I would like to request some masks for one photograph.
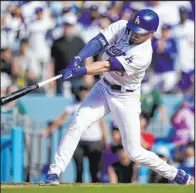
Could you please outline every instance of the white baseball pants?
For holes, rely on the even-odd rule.
[[[122,138],[123,145],[125,150],[130,158],[135,162],[148,167],[157,172],[164,177],[170,179],[168,180],[173,180],[177,173],[177,169],[175,167],[171,166],[157,156],[155,153],[148,151],[141,147],[140,138],[140,123],[139,119],[140,109],[140,90],[133,92],[115,92],[110,89],[101,79],[92,89],[87,97],[83,102],[80,107],[73,121],[69,127],[67,131],[62,138],[59,146],[55,155],[55,164],[51,164],[50,169],[48,173],[55,173],[58,175],[65,170],[72,157],[75,150],[77,146],[81,136],[84,131],[94,123],[106,115],[111,112],[114,120],[119,127]]]

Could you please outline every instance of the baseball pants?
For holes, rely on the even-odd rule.
[[[63,136],[60,143],[55,155],[55,164],[51,164],[48,174],[55,173],[58,175],[65,170],[70,161],[77,146],[79,142],[81,136],[84,131],[94,123],[99,120],[106,115],[111,112],[114,120],[119,127],[122,139],[123,146],[130,159],[139,164],[144,165],[150,168],[158,173],[162,176],[170,180],[174,179],[177,173],[177,169],[164,161],[158,157],[155,153],[148,151],[141,146],[140,137],[140,126],[139,115],[141,110],[140,105],[140,91],[139,89],[133,92],[119,92],[111,90],[101,79],[91,90],[89,94],[83,102],[80,107],[73,121],[70,125],[68,129]]]

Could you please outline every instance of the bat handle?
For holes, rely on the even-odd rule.
[[[43,81],[39,83],[38,84],[39,87],[41,87],[46,84],[51,82],[62,77],[62,74],[60,74],[47,80]]]

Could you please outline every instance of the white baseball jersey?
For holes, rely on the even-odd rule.
[[[107,40],[109,44],[105,49],[101,59],[108,60],[112,57],[116,57],[123,66],[126,72],[106,72],[102,75],[112,84],[120,85],[126,89],[132,89],[134,90],[140,88],[142,80],[145,74],[145,71],[150,64],[151,63],[152,55],[151,39],[149,39],[143,43],[139,45],[130,45],[129,42],[131,34],[127,32],[126,28],[127,20],[121,20],[112,24],[106,29],[101,32]]]

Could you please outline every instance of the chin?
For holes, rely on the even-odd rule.
[[[131,42],[135,45],[138,45],[142,43],[143,42],[136,41]]]

